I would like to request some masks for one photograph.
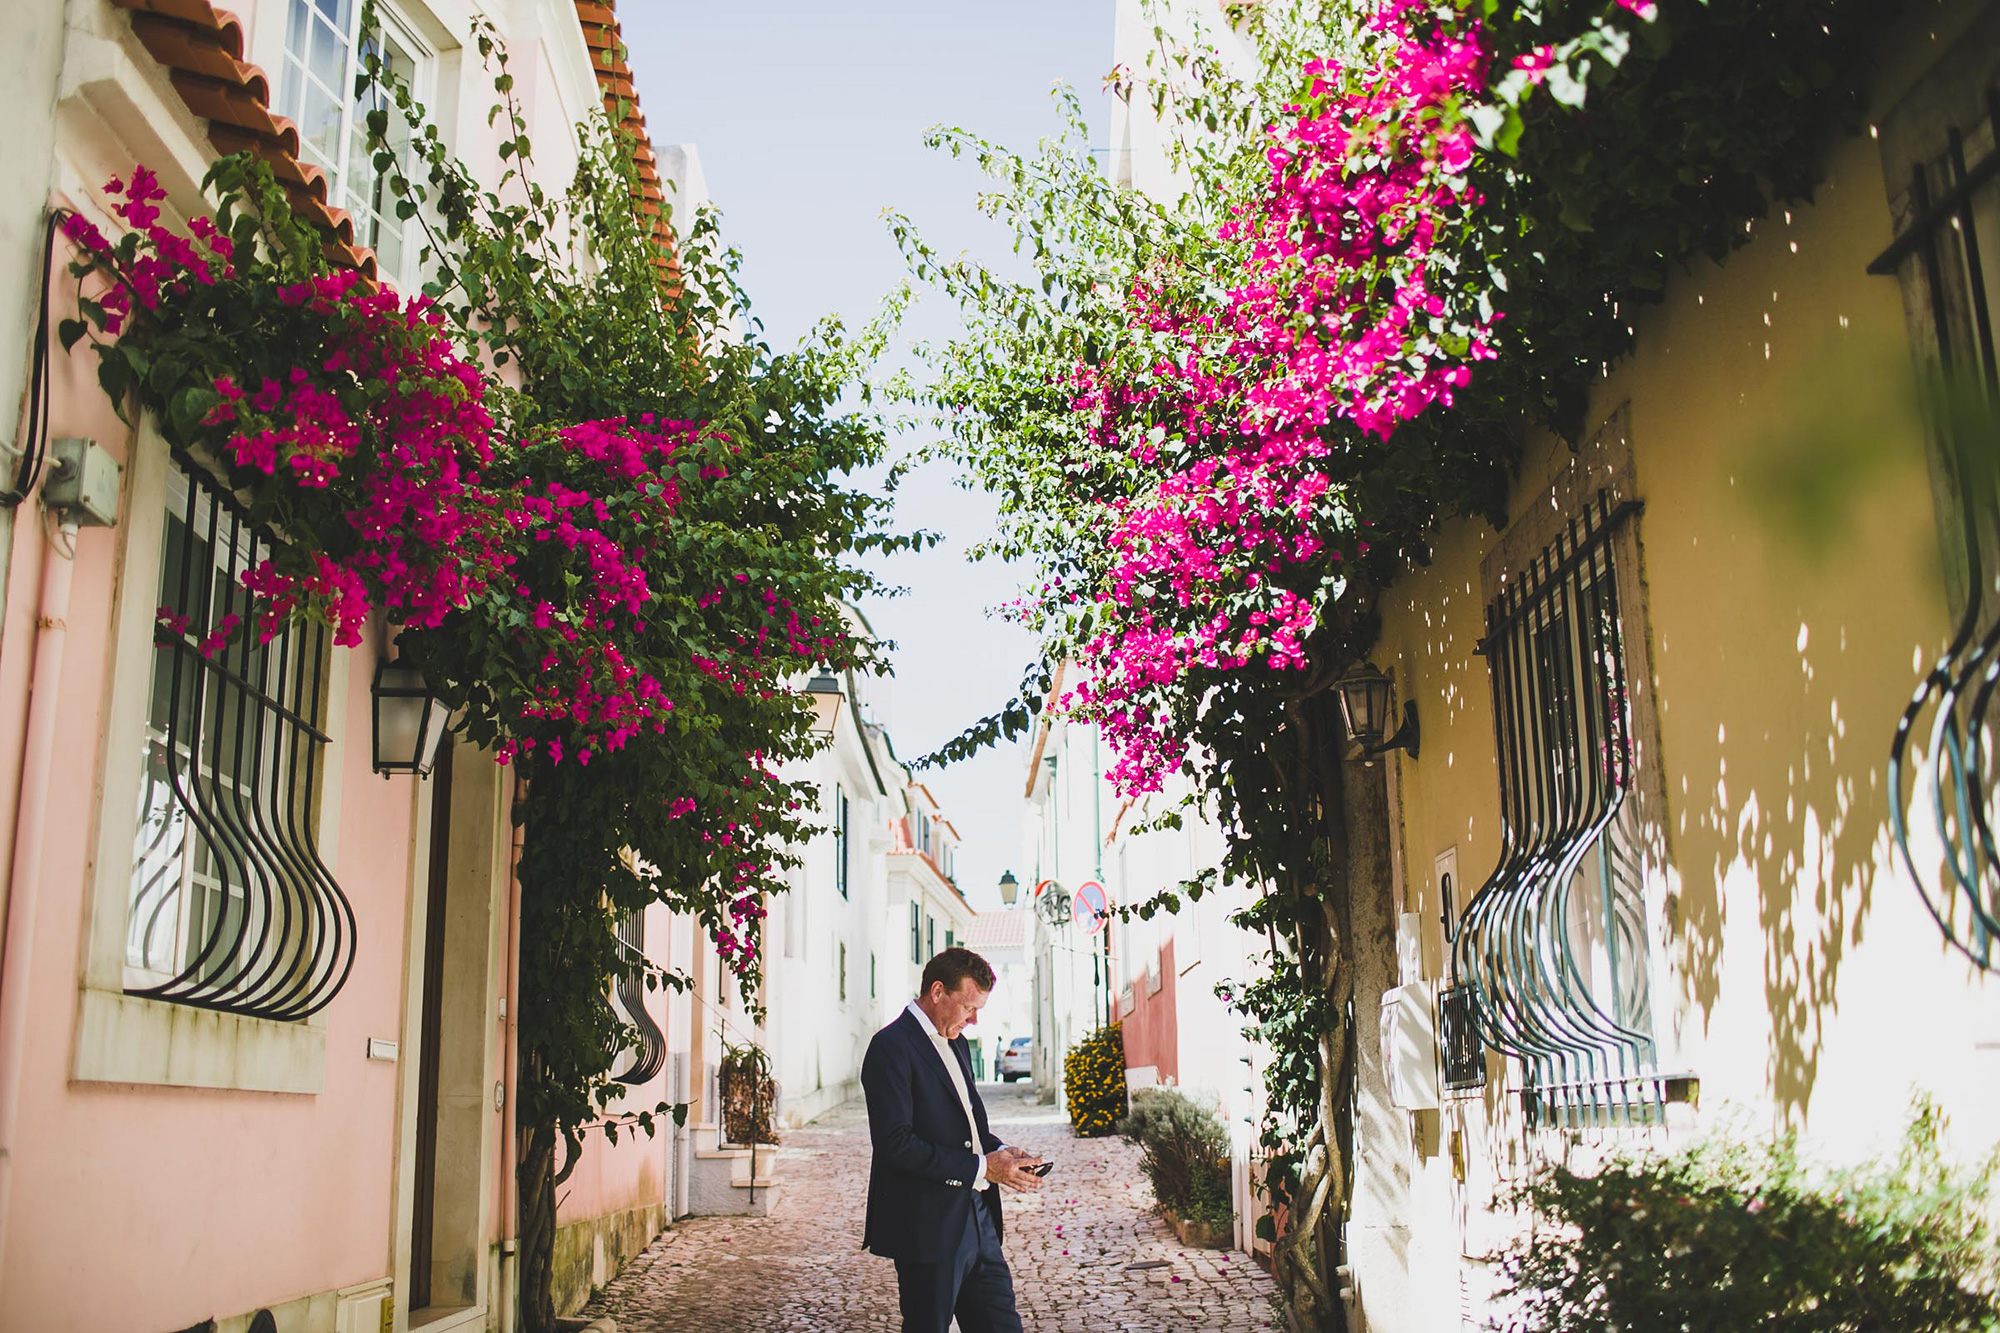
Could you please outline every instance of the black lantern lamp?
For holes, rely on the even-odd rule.
[[[1019,888],[1019,882],[1011,870],[1004,871],[998,882],[999,893],[1004,907],[1011,908],[1016,904]]]
[[[1335,683],[1343,722],[1349,736],[1359,748],[1358,758],[1370,763],[1378,755],[1394,749],[1405,749],[1413,759],[1419,754],[1419,728],[1414,701],[1404,702],[1400,725],[1394,735],[1384,740],[1392,713],[1391,706],[1392,683],[1388,677],[1370,663],[1358,664]]]
[[[420,670],[403,661],[380,661],[373,682],[373,769],[386,777],[400,772],[428,776],[434,765],[438,747],[447,729],[450,708],[432,694]]]
[[[832,736],[843,696],[843,691],[837,678],[829,672],[822,671],[814,675],[807,684],[806,691],[811,700],[814,713],[813,732],[818,735]]]

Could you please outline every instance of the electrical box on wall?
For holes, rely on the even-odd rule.
[[[85,527],[110,527],[117,522],[120,490],[120,467],[109,453],[89,439],[70,437],[51,441],[47,475],[42,488],[43,503],[65,520]]]
[[[1419,981],[1383,992],[1380,1015],[1381,1050],[1392,1104],[1406,1110],[1432,1110],[1440,1106],[1432,998],[1429,986]]]

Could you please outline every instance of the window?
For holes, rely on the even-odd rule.
[[[667,1052],[665,1036],[647,1009],[645,911],[641,909],[627,914],[617,924],[619,952],[626,969],[617,976],[615,986],[617,1003],[612,1010],[633,1027],[633,1043],[630,1066],[613,1076],[615,1081],[639,1086],[654,1079],[665,1066]]]
[[[835,823],[834,827],[835,847],[835,880],[838,891],[844,899],[850,896],[849,874],[850,860],[850,802],[843,788],[835,786]]]
[[[912,964],[921,965],[926,961],[922,948],[922,939],[921,908],[919,902],[913,901],[910,904],[910,956]]]
[[[348,210],[354,217],[356,243],[375,250],[384,277],[406,277],[416,229],[396,213],[397,200],[388,190],[389,171],[377,171],[368,144],[367,115],[376,109],[389,112],[389,133],[405,166],[408,160],[407,129],[386,90],[372,86],[358,99],[353,91],[369,54],[379,54],[384,64],[422,99],[428,92],[419,80],[429,72],[430,56],[417,37],[384,6],[378,5],[379,29],[363,41],[360,32],[362,0],[290,0],[277,110],[297,123],[301,138],[301,159],[327,173],[329,203]]]
[[[871,1001],[876,1000],[878,992],[877,971],[877,961],[875,953],[871,951],[869,957],[869,997]]]
[[[936,941],[936,923],[934,917],[926,916],[925,943],[925,959],[935,956],[937,952]]]
[[[1959,39],[1879,125],[1880,147],[1897,237],[1866,270],[1899,281],[1912,349],[1930,377],[1946,386],[1929,431],[1929,464],[1935,521],[1949,599],[1956,621],[1948,645],[1895,725],[1890,742],[1890,825],[1899,861],[1946,940],[1984,971],[2000,970],[2000,877],[1986,820],[1996,787],[1992,745],[1994,627],[2000,620],[1995,571],[2000,568],[2000,499],[1990,462],[1990,431],[1984,424],[2000,396],[2000,354],[1993,331],[1993,307],[2000,292],[2000,190],[1993,173],[2000,160],[2000,90],[1990,82],[2000,30],[1989,17]],[[1929,829],[1945,843],[1943,854],[1912,842],[1912,830]]]
[[[842,941],[838,946],[837,964],[838,968],[837,983],[838,1001],[844,1005],[847,999],[847,945]]]
[[[321,705],[328,659],[324,627],[291,625],[265,643],[250,623],[223,639],[211,636],[231,617],[252,620],[241,574],[273,556],[273,541],[197,466],[171,468],[148,704],[125,943],[125,988],[133,994],[269,1019],[300,1020],[327,1004],[343,985],[352,961],[355,929],[352,909],[318,855],[315,808],[322,751]]]
[[[955,932],[947,928],[945,942],[945,947],[948,949],[954,947],[957,942]]]
[[[1610,538],[1636,505],[1613,506],[1602,494],[1489,605],[1483,652],[1492,674],[1497,723],[1504,852],[1499,866],[1466,908],[1455,942],[1455,962],[1472,992],[1484,1040],[1523,1063],[1523,1100],[1531,1124],[1567,1127],[1656,1121],[1664,1099],[1652,1029],[1645,920],[1633,788],[1634,755],[1627,665]]]

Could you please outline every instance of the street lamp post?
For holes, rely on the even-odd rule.
[[[805,691],[810,697],[814,713],[812,729],[815,734],[823,736],[833,735],[843,695],[840,683],[832,673],[822,671],[811,677]]]

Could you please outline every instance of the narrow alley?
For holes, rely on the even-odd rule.
[[[779,1172],[784,1193],[768,1218],[688,1218],[672,1225],[587,1308],[587,1316],[611,1316],[621,1333],[860,1333],[897,1328],[894,1266],[858,1249],[870,1153],[864,1107],[853,1101],[784,1136]],[[1041,1195],[1008,1195],[1006,1245],[1024,1325],[1041,1333],[1114,1333],[1154,1329],[1251,1330],[1273,1327],[1275,1284],[1241,1251],[1196,1250],[1180,1244],[1158,1212],[1138,1164],[1138,1149],[1119,1138],[1076,1140],[1059,1112],[1035,1102],[1033,1084],[987,1084],[980,1086],[996,1133],[1057,1163]]]

